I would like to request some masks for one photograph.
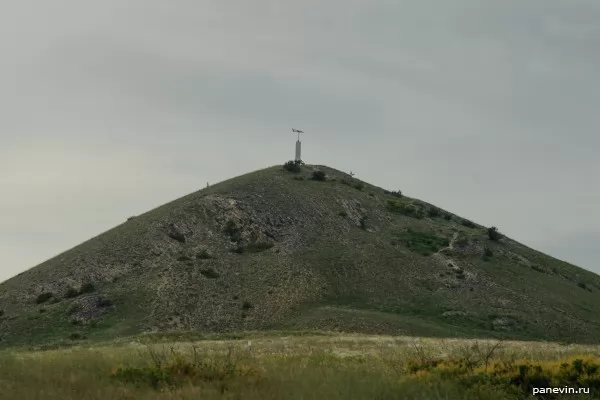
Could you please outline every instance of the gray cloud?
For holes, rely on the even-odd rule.
[[[599,252],[592,243],[598,234],[600,189],[595,184],[598,165],[600,85],[594,73],[599,68],[600,6],[596,1],[534,0],[526,2],[438,1],[407,2],[311,1],[290,5],[268,0],[233,5],[217,2],[139,0],[92,2],[57,0],[51,3],[23,0],[9,5],[0,17],[0,108],[0,182],[6,190],[0,199],[1,281],[121,222],[127,216],[141,212],[216,181],[287,160],[293,156],[292,126],[306,130],[302,149],[308,161],[357,172],[361,178],[421,198],[486,225],[497,225],[506,235],[597,272]]]

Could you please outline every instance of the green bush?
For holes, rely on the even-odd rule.
[[[420,219],[424,218],[425,215],[421,207],[415,204],[411,203],[405,203],[401,201],[392,200],[388,200],[387,209],[392,212],[395,213],[415,218]]]
[[[82,308],[80,304],[72,304],[67,311],[68,314],[70,315],[75,313],[81,310]]]
[[[226,224],[224,230],[225,233],[229,235],[233,235],[233,234],[237,233],[237,226],[235,222],[231,219],[229,219]]]
[[[249,244],[245,246],[240,245],[232,249],[231,251],[238,254],[249,253],[258,253],[272,248],[275,244],[268,242],[255,242]]]
[[[77,297],[80,293],[78,290],[73,287],[69,287],[66,292],[64,296],[66,298],[73,298]]]
[[[95,287],[93,283],[91,282],[87,282],[82,285],[80,290],[80,294],[91,293],[95,291]]]
[[[244,301],[242,305],[242,309],[246,310],[254,308],[253,307],[253,306],[250,302],[246,301]]]
[[[210,254],[208,253],[206,249],[204,249],[196,255],[196,258],[199,259],[210,259],[212,258]]]
[[[449,241],[447,238],[441,237],[428,233],[409,230],[406,232],[395,232],[394,235],[396,239],[395,243],[404,244],[407,248],[416,253],[426,256],[430,256],[440,250],[440,249],[449,245]]]
[[[235,248],[231,249],[231,252],[238,254],[243,254],[245,250],[245,247],[243,246],[236,246]]]
[[[37,296],[36,301],[37,304],[41,304],[44,303],[54,296],[52,292],[46,292]]]
[[[186,242],[186,238],[184,234],[180,232],[169,232],[168,235],[171,238],[181,243],[185,243]]]
[[[442,210],[434,206],[432,206],[427,209],[427,213],[428,217],[434,218],[439,217],[442,215]]]
[[[361,229],[365,230],[367,229],[366,222],[366,217],[362,217],[359,222],[360,224]]]
[[[326,179],[326,175],[324,171],[319,170],[317,171],[313,171],[312,176],[311,174],[311,179],[317,181],[325,181]]]
[[[251,384],[261,377],[260,371],[254,367],[243,365],[234,357],[231,349],[225,357],[214,358],[202,357],[193,346],[193,355],[187,357],[179,351],[172,348],[170,357],[163,356],[156,351],[150,350],[150,355],[153,362],[144,367],[121,367],[109,376],[113,379],[139,388],[150,387],[156,390],[174,389],[185,385],[202,383],[203,385],[212,384],[223,394],[228,390],[228,386],[234,383]]]
[[[81,340],[86,338],[85,336],[79,333],[72,333],[69,335],[69,339],[73,341],[77,340]]]
[[[224,230],[224,231],[230,238],[233,242],[239,242],[241,239],[241,231],[237,226],[234,220],[230,219],[229,219],[226,224]]]
[[[113,304],[112,300],[102,296],[97,298],[96,305],[101,308],[104,308],[112,306]]]
[[[290,160],[283,165],[283,168],[287,171],[295,173],[297,173],[301,171],[301,165],[300,161],[298,161]]]
[[[361,191],[363,190],[365,186],[363,182],[358,182],[354,184],[353,187],[358,190]]]
[[[502,234],[499,233],[496,227],[489,227],[487,231],[489,239],[493,241],[497,241],[501,239],[502,238]]]
[[[214,269],[210,268],[208,269],[199,271],[204,276],[209,279],[216,279],[220,277],[220,276]]]
[[[476,228],[476,224],[471,221],[466,219],[462,219],[461,221],[461,225],[462,225],[469,228]]]
[[[431,359],[423,357],[416,361],[409,361],[406,370],[413,379],[423,379],[427,377],[453,381],[462,385],[465,390],[480,388],[484,386],[495,388],[497,393],[505,393],[515,399],[529,399],[536,387],[540,392],[535,395],[545,399],[557,399],[562,397],[548,395],[543,391],[547,388],[589,388],[590,398],[597,398],[600,393],[600,363],[597,357],[589,356],[573,359],[550,361],[498,361],[491,358],[495,348],[482,351],[474,347],[466,352],[465,356],[446,359]]]
[[[274,245],[273,243],[267,242],[254,242],[256,243],[251,243],[246,246],[245,248],[245,252],[252,253],[256,253],[264,251],[269,249],[273,247]]]
[[[531,268],[536,271],[542,273],[547,273],[545,269],[537,265],[533,264],[532,266],[531,264]]]
[[[347,212],[342,210],[343,211],[339,211],[338,214],[338,215],[342,217],[346,217],[348,216]]]
[[[158,368],[154,368],[150,366],[140,368],[136,367],[122,367],[112,374],[111,377],[125,383],[132,384],[136,387],[149,386],[155,389],[165,386],[171,386],[174,384],[174,380],[170,371]]]

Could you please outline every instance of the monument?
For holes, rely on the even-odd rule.
[[[295,151],[295,160],[296,162],[300,162],[301,160],[301,150],[300,133],[304,133],[303,131],[292,128],[292,131],[298,134]]]

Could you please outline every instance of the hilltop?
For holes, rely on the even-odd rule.
[[[214,185],[127,220],[120,225],[0,284],[0,346],[40,343],[80,338],[103,339],[160,331],[234,332],[264,330],[325,330],[402,335],[509,338],[513,339],[594,342],[600,337],[600,276],[543,254],[498,233],[425,202],[368,184],[340,171],[325,166],[301,165],[296,172],[276,166],[246,174]]]

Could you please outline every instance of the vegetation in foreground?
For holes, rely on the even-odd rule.
[[[533,387],[588,387],[593,398],[600,396],[600,346],[563,345],[538,342],[510,342],[353,335],[323,335],[319,336],[255,337],[250,340],[175,341],[163,343],[150,337],[110,344],[50,350],[5,350],[0,353],[0,397],[4,399],[198,399],[316,399],[530,399]],[[580,398],[573,395],[540,395],[535,398]]]

